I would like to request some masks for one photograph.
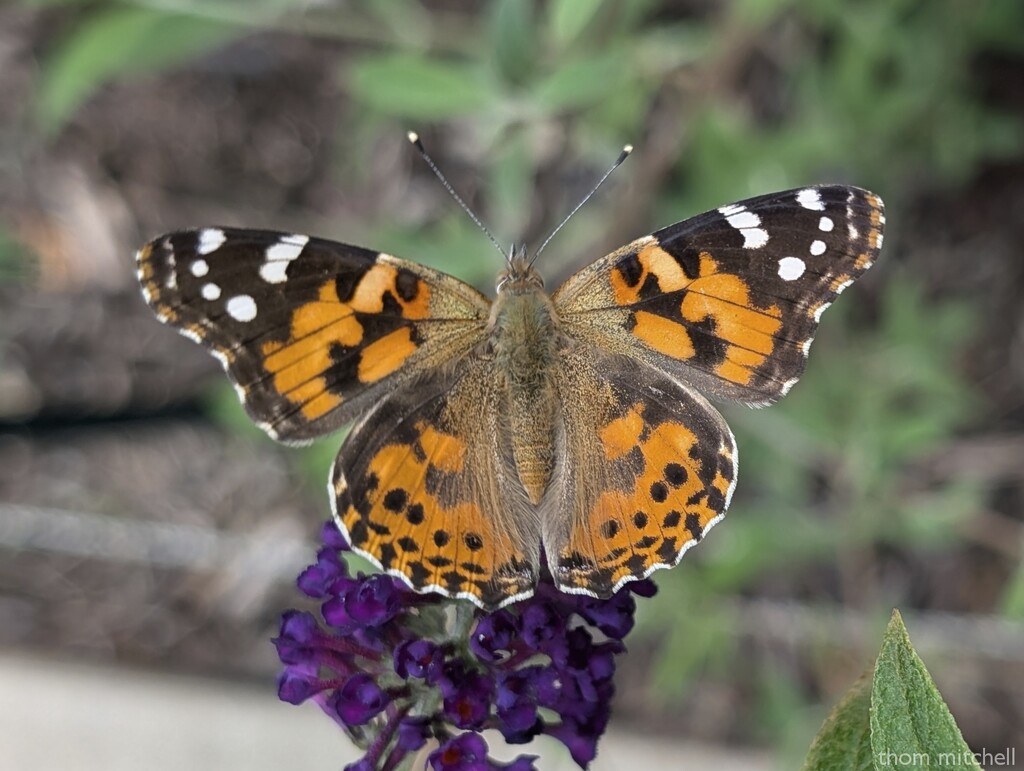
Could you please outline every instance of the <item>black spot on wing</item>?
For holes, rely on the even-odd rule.
[[[615,268],[629,287],[635,287],[641,278],[643,271],[642,266],[636,253],[631,253],[618,262],[615,266]]]

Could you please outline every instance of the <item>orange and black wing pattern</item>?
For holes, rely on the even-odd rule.
[[[658,231],[621,248],[571,277],[553,297],[570,336],[646,361],[715,397],[758,405],[770,403],[785,395],[802,373],[821,315],[840,293],[872,265],[881,249],[885,217],[881,199],[871,192],[848,186],[816,186],[770,194],[722,207]]]
[[[646,577],[659,568],[671,567],[721,519],[727,509],[736,483],[738,459],[734,438],[723,418],[701,395],[661,372],[622,355],[609,354],[582,347],[569,348],[557,372],[557,385],[563,412],[564,463],[546,513],[544,543],[552,576],[561,590],[606,598],[628,582]]]
[[[275,439],[302,443],[341,426],[369,408],[384,390],[462,355],[481,340],[491,303],[473,288],[445,274],[379,252],[302,235],[248,229],[204,228],[172,233],[153,239],[137,253],[137,270],[144,297],[160,319],[208,348],[223,364],[250,416]]]
[[[422,377],[414,388],[402,389],[387,396],[349,433],[332,472],[335,518],[353,548],[387,572],[400,577],[417,591],[429,591],[471,600],[481,607],[493,608],[531,595],[537,579],[541,535],[539,518],[515,472],[505,435],[507,423],[507,403],[501,375],[490,360],[469,356]]]

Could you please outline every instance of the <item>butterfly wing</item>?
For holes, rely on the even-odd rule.
[[[447,275],[392,256],[326,240],[278,232],[222,228],[207,228],[167,234],[151,241],[138,252],[138,274],[144,296],[160,319],[208,348],[222,362],[249,415],[274,438],[298,443],[319,436],[353,419],[387,391],[422,370],[437,367],[464,354],[481,340],[491,303],[471,287]]]
[[[765,195],[702,214],[642,238],[610,254],[570,278],[552,297],[568,335],[604,349],[626,354],[661,369],[712,396],[757,405],[770,403],[785,395],[804,371],[807,354],[823,310],[874,262],[882,243],[884,216],[881,198],[869,192],[848,186],[818,186]]]
[[[415,590],[468,599],[485,608],[493,608],[531,595],[535,586],[540,545],[539,518],[514,470],[508,438],[507,402],[500,376],[490,360],[470,356],[417,378],[415,382],[383,399],[349,434],[332,471],[336,521],[354,549],[386,571],[401,578]]]
[[[698,393],[649,366],[622,355],[610,354],[580,343],[566,350],[555,376],[563,417],[559,440],[562,463],[545,510],[543,540],[552,576],[562,591],[607,597],[627,582],[646,577],[656,569],[670,567],[724,515],[736,482],[737,454],[734,438],[721,415]]]

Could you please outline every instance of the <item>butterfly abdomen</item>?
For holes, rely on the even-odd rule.
[[[539,503],[550,482],[554,464],[553,435],[556,408],[555,391],[551,376],[559,338],[558,326],[550,300],[539,286],[513,283],[500,293],[493,311],[490,343],[495,359],[495,364],[505,383],[512,455],[519,478],[533,503]]]

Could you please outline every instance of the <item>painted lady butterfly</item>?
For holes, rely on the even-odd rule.
[[[562,591],[603,597],[659,568],[671,567],[724,516],[737,480],[737,451],[731,430],[704,396],[764,406],[785,395],[801,375],[822,312],[875,261],[882,243],[883,207],[880,197],[852,186],[815,186],[761,196],[713,210],[642,237],[585,267],[549,296],[530,259],[517,250],[499,277],[494,301],[449,275],[387,254],[312,237],[268,231],[210,227],[161,235],[138,252],[138,274],[145,298],[160,319],[206,347],[222,362],[249,415],[274,439],[300,444],[359,418],[338,455],[329,484],[336,520],[355,550],[420,592],[437,592],[491,609],[531,595],[543,564]]]

